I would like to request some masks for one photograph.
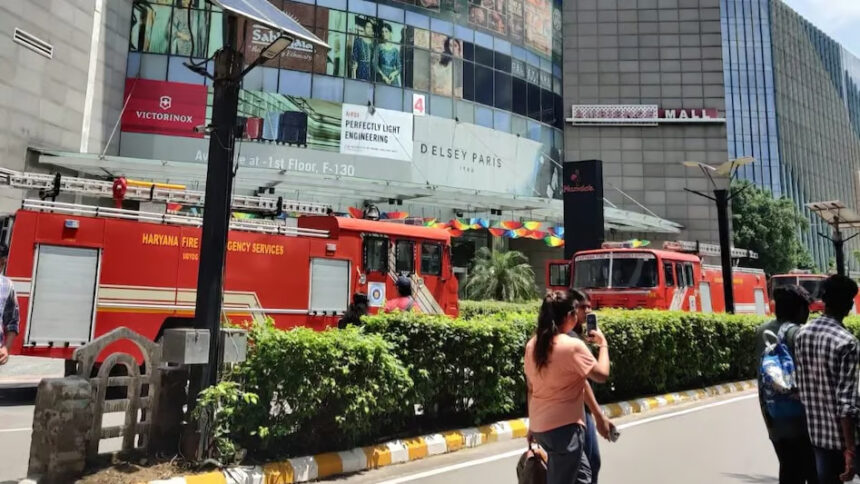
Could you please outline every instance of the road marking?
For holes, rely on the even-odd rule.
[[[379,484],[399,484],[413,481],[470,467],[518,456],[524,452],[523,448],[503,453],[457,464],[380,482]],[[618,430],[622,430],[644,424],[681,416],[749,399],[756,398],[758,394],[754,394],[737,397],[692,408],[669,413],[627,423],[618,426]]]
[[[670,413],[664,414],[635,421],[624,424],[618,426],[618,429],[621,430],[653,422],[676,417],[724,405],[758,397],[757,393],[753,393],[753,394],[737,397],[725,400]]]
[[[25,432],[24,431],[30,432],[31,430],[32,432],[32,428],[15,428],[13,429],[0,429],[0,433]]]

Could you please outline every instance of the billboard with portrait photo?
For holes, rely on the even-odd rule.
[[[526,46],[536,51],[545,55],[550,55],[552,47],[552,36],[553,14],[552,8],[550,0],[524,0],[524,34]]]
[[[156,2],[134,2],[132,9],[132,21],[130,35],[130,50],[149,53],[166,54],[170,51],[170,37],[171,21],[173,9],[169,5],[169,0],[167,5],[161,5]]]
[[[203,10],[197,10],[199,2],[190,0],[177,0],[177,7],[174,11],[171,23],[171,47],[169,51],[173,54],[201,58],[206,57],[207,47],[207,12]]]

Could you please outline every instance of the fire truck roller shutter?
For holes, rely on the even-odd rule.
[[[309,309],[310,315],[341,314],[346,311],[350,298],[350,265],[348,260],[343,260],[320,258],[311,258]]]
[[[97,295],[100,254],[98,249],[44,245],[37,246],[34,280],[32,292],[29,323],[27,329],[26,344],[41,346],[62,346],[67,343],[71,346],[79,346],[90,341],[95,314],[95,306]]]
[[[705,314],[713,313],[713,310],[711,298],[711,288],[709,282],[701,281],[700,284],[701,306],[702,313],[707,313]]]

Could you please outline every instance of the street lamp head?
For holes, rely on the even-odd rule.
[[[756,158],[747,156],[728,161],[723,163],[715,168],[718,175],[725,176],[732,176],[735,170],[736,170],[740,167],[753,163]]]
[[[283,35],[281,35],[270,44],[262,50],[260,56],[266,60],[270,60],[278,56],[290,46],[293,41],[293,38]]]
[[[683,161],[681,164],[686,167],[691,168],[697,168],[704,169],[715,172],[716,168],[710,165],[701,162],[695,161]]]

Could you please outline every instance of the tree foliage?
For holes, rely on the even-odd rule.
[[[788,272],[793,269],[811,269],[815,265],[808,250],[800,243],[799,234],[809,229],[809,222],[799,211],[791,200],[784,197],[776,198],[768,191],[744,181],[733,184],[733,191],[738,194],[732,199],[733,242],[735,246],[757,252],[759,259],[750,261],[750,265],[761,268],[769,275]]]
[[[535,275],[527,257],[523,253],[516,251],[492,251],[487,248],[481,248],[477,253],[471,271],[464,288],[467,298],[476,300],[521,301],[534,298],[536,294],[535,281]]]

